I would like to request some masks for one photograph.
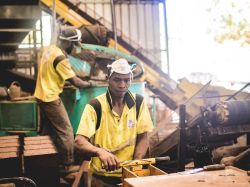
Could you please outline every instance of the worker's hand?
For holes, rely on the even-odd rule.
[[[113,171],[119,169],[120,166],[118,158],[113,154],[102,148],[99,148],[96,153],[97,153],[97,155],[100,159],[105,169],[105,170],[109,171]]]
[[[87,81],[90,83],[90,87],[95,87],[97,85],[95,81],[91,80]]]

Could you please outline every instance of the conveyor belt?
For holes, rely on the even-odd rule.
[[[159,97],[167,106],[173,110],[177,109],[178,105],[178,101],[174,99],[174,95],[179,94],[184,92],[177,88],[177,84],[166,74],[153,62],[149,60],[149,59],[139,52],[137,52],[136,57],[139,58],[143,62],[145,70],[144,80],[147,82],[147,85],[151,91]],[[97,24],[103,25],[96,20],[85,13],[72,3],[70,1],[64,0],[62,1],[56,0],[56,13],[61,17],[67,22],[72,25],[78,27],[94,24],[99,23]],[[130,45],[120,37],[118,37],[118,50],[130,54],[135,50],[137,50]],[[53,0],[40,0],[48,8],[52,9],[53,4]],[[111,39],[109,47],[114,47],[115,41]],[[183,99],[183,96],[178,96],[178,99]]]

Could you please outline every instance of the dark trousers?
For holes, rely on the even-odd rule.
[[[47,134],[51,135],[62,159],[62,164],[64,165],[68,165],[73,164],[74,160],[74,136],[72,127],[67,113],[63,103],[61,99],[60,99],[50,102],[43,102],[39,99],[38,102],[43,118],[41,122],[41,123],[43,134]]]

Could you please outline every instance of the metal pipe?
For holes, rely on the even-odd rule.
[[[148,49],[148,36],[146,35],[148,35],[146,23],[147,23],[147,19],[146,14],[147,16],[146,12],[147,14],[146,8],[146,4],[144,4],[143,7],[143,15],[144,21],[143,19],[144,24],[143,22],[144,26],[144,38],[145,46],[143,47],[145,51],[146,50]],[[148,54],[147,53],[144,55],[148,57]]]
[[[154,96],[151,96],[153,100],[152,109],[152,114],[153,122],[153,126],[156,127],[156,100],[157,96],[153,95]]]
[[[136,23],[137,27],[137,39],[138,49],[140,46],[140,29],[139,16],[140,16],[139,11],[139,6],[140,0],[137,0],[136,3],[136,21],[137,25]]]
[[[150,48],[153,50],[153,54],[155,56],[157,56],[156,51],[154,51],[156,49],[155,40],[156,40],[155,37],[155,28],[156,28],[155,24],[157,21],[155,17],[154,5],[155,5],[153,1],[151,4],[152,23],[152,45],[153,43],[152,47],[154,48]],[[161,64],[157,64],[160,65],[161,68]],[[158,35],[157,37],[159,37]]]
[[[130,9],[130,1],[127,6],[128,7],[127,11],[128,9],[127,14],[128,12],[128,34],[129,38],[128,38],[130,46],[132,42],[131,39],[131,22]]]
[[[43,45],[43,26],[42,17],[40,20],[40,30],[41,44],[40,42],[41,46],[40,46],[42,49]]]
[[[122,30],[123,32],[123,24],[122,17],[123,13],[122,9],[122,5],[120,2],[119,6],[119,10],[120,14],[119,18],[120,24],[120,29],[119,27],[120,31],[120,36],[122,39],[123,34]]]
[[[179,125],[180,133],[180,137],[178,147],[178,158],[177,162],[178,166],[178,171],[184,171],[185,169],[186,150],[186,137],[185,133],[186,121],[186,106],[183,104],[182,103],[179,107],[180,120]]]
[[[111,4],[111,8],[112,22],[112,29],[114,33],[115,47],[116,50],[117,48],[117,30],[116,25],[116,21],[115,17],[116,19],[115,12],[114,1],[112,0],[110,0]]]
[[[106,5],[102,4],[102,14],[103,20],[102,18],[103,22],[103,25],[106,25],[106,21],[105,23],[106,19],[104,18],[105,14],[105,6]]]
[[[56,28],[55,30],[56,24],[56,0],[53,0],[52,7],[52,21],[51,34],[52,32],[51,37],[51,43],[57,43],[55,41],[55,37],[54,39]]]
[[[37,40],[36,35],[36,31],[37,30],[33,31],[33,44],[34,56],[34,60],[37,61],[37,56],[38,58],[37,51]],[[35,63],[34,70],[35,77],[37,77],[38,71],[38,65],[39,64]]]
[[[19,141],[20,145],[19,152],[20,165],[21,175],[24,176],[25,176],[25,168],[24,153],[24,134],[20,134],[19,137]]]
[[[234,98],[235,100],[235,96],[236,96],[240,93],[246,88],[249,86],[250,86],[250,82],[249,82],[245,85],[239,90],[232,95],[228,98],[225,100],[228,101]]]
[[[164,18],[165,34],[166,49],[167,65],[167,72],[170,78],[170,69],[169,54],[168,39],[168,33],[167,18],[166,5],[166,1],[163,1],[163,3],[164,7],[163,5],[164,13]]]
[[[29,48],[29,54],[31,55],[32,54],[31,51],[31,36],[29,33],[28,38],[29,46],[28,50]],[[27,74],[27,69],[30,68],[30,76],[31,74],[31,67],[26,66],[28,67],[25,68],[25,74]],[[35,33],[34,29],[32,33],[34,36],[34,31]],[[25,62],[26,65],[28,65],[28,64],[29,63]],[[34,40],[33,41],[34,43]],[[34,47],[34,46],[33,45],[33,47]],[[32,60],[32,59],[31,58],[31,60]]]

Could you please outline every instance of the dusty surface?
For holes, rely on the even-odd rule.
[[[193,174],[185,174],[177,173],[168,175],[156,176],[143,177],[135,178],[125,179],[128,185],[126,186],[135,187],[162,187],[166,186],[169,187],[201,187],[199,186],[206,187],[249,187],[250,185],[250,176],[248,176],[246,171],[240,170],[236,168],[232,167],[227,167],[227,169],[223,170],[213,171],[209,171],[201,172]]]

